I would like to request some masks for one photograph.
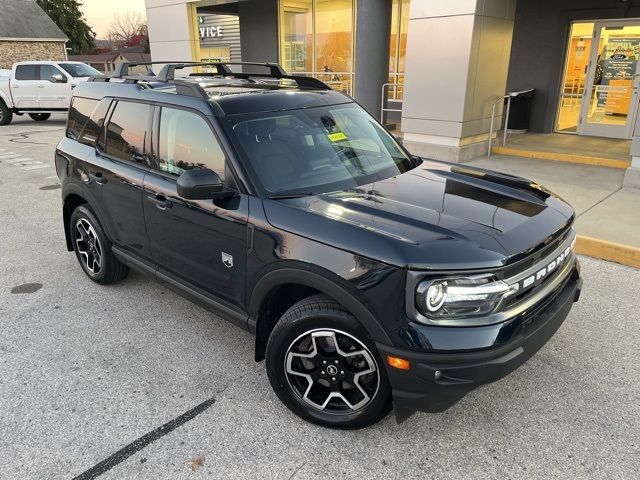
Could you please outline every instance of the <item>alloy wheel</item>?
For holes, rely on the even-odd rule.
[[[291,343],[285,356],[285,369],[288,383],[292,389],[305,403],[318,410],[332,414],[348,414],[361,409],[370,403],[377,394],[380,383],[380,373],[373,355],[358,339],[342,331],[331,329],[319,329],[306,332]]]
[[[76,223],[76,232],[75,239],[78,252],[84,261],[87,269],[90,273],[95,274],[99,273],[102,267],[102,247],[93,226],[85,219],[81,218]]]

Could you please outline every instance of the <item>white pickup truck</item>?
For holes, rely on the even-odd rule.
[[[62,112],[67,111],[69,107],[73,89],[79,82],[86,81],[89,77],[101,75],[99,71],[81,62],[30,61],[14,63],[10,76],[0,75],[0,125],[6,125],[10,123],[14,114],[21,115],[27,113],[34,121],[46,121],[53,112]]]

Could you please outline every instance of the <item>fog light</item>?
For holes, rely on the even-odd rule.
[[[391,367],[403,370],[409,370],[410,368],[410,362],[407,360],[397,357],[389,355],[387,357],[387,361],[388,363]]]

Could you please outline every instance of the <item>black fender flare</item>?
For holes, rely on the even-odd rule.
[[[74,183],[67,183],[63,188],[62,194],[63,210],[63,220],[66,244],[69,251],[73,250],[71,235],[67,219],[65,215],[66,206],[68,197],[72,195],[76,195],[83,199],[86,204],[88,204],[91,209],[103,228],[104,230],[104,223],[101,217],[99,210],[94,206],[92,201],[84,193],[81,185]],[[68,212],[69,216],[70,216],[72,212]],[[105,231],[108,237],[108,232]]]
[[[76,195],[82,198],[86,201],[86,199],[84,198],[81,186],[77,185],[73,183],[69,183],[63,186],[62,194],[63,212],[63,224],[67,249],[69,251],[73,250],[70,228],[69,223],[69,217],[71,214],[71,212],[67,212],[67,199],[72,195]]]
[[[249,303],[249,310],[250,318],[257,322],[261,304],[271,290],[280,285],[293,283],[313,288],[331,297],[351,312],[367,331],[374,341],[383,343],[388,345],[392,343],[387,333],[370,310],[352,294],[331,279],[316,273],[295,268],[284,268],[268,272],[258,281],[252,291]]]

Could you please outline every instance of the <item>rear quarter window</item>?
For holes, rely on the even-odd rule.
[[[74,97],[69,112],[66,132],[66,136],[75,140],[78,140],[83,129],[99,102],[97,100],[79,97]]]
[[[39,80],[39,65],[17,65],[15,73],[15,80]]]
[[[111,102],[111,98],[103,98],[98,104],[93,111],[89,119],[86,123],[79,137],[78,141],[83,144],[94,146],[96,146],[101,131]]]

